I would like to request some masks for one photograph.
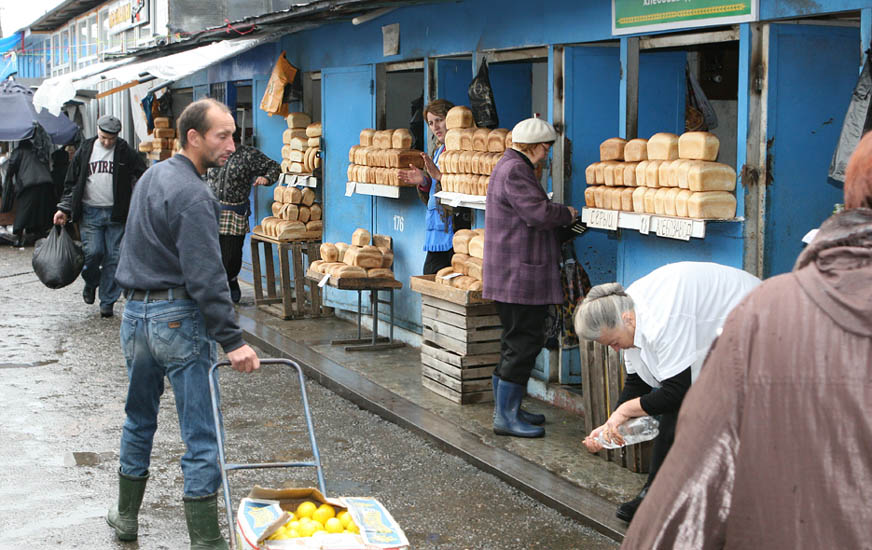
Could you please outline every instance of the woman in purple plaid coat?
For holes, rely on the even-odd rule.
[[[563,299],[559,271],[560,247],[556,229],[570,224],[578,214],[575,208],[551,202],[537,178],[535,167],[545,159],[558,134],[550,124],[536,117],[519,122],[512,131],[513,145],[498,162],[490,178],[486,199],[483,297],[495,301],[502,326],[500,359],[493,377],[495,407],[494,430],[495,434],[522,437],[540,437],[544,435],[544,415],[525,412],[520,407],[535,361],[544,343],[544,326],[548,305],[562,303]]]

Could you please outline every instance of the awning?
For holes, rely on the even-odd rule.
[[[0,39],[0,53],[4,53],[8,51],[17,47],[20,43],[22,34],[21,31],[17,31],[11,36]]]
[[[59,112],[64,103],[73,98],[77,89],[92,89],[99,83],[116,79],[121,85],[99,95],[103,96],[129,88],[147,80],[159,79],[174,81],[195,73],[209,66],[242,53],[264,43],[272,42],[280,37],[280,33],[271,33],[252,38],[225,40],[171,55],[109,68],[91,76],[78,79],[74,78],[64,82],[59,81],[62,77],[48,80],[38,89],[34,98],[34,104],[39,107],[45,107],[51,112]],[[46,91],[42,94],[44,87]]]
[[[121,59],[93,64],[73,72],[47,79],[39,86],[34,95],[33,100],[34,105],[37,110],[44,108],[55,115],[60,114],[62,108],[65,103],[75,98],[78,90],[93,87],[89,79],[96,78],[97,83],[101,80],[98,75],[108,70],[133,62],[136,58],[130,57]]]

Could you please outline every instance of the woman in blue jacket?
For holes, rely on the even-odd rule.
[[[421,170],[411,166],[406,170],[400,170],[399,177],[402,182],[416,185],[421,199],[427,206],[424,250],[427,254],[423,269],[423,274],[434,274],[441,269],[451,265],[453,250],[454,221],[453,208],[440,204],[434,195],[441,190],[441,172],[439,168],[440,157],[444,150],[444,142],[446,131],[445,119],[449,110],[455,105],[445,99],[437,99],[430,102],[423,111],[426,122],[438,145],[432,157],[422,152],[425,168]]]

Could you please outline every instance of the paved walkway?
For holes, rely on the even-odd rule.
[[[496,436],[492,430],[492,403],[459,405],[424,388],[421,383],[420,350],[410,346],[387,351],[349,352],[329,342],[334,339],[357,337],[356,325],[334,317],[286,321],[247,305],[239,307],[240,321],[248,339],[272,355],[291,358],[299,363],[308,376],[346,398],[392,422],[427,436],[442,448],[497,476],[547,505],[617,540],[622,538],[628,525],[614,517],[616,505],[635,496],[646,476],[634,473],[586,452],[580,444],[584,436],[582,421],[577,415],[536,400],[526,400],[525,409],[546,414],[546,438],[526,439]]]

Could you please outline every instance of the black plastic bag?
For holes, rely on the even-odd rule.
[[[55,225],[47,237],[36,242],[32,262],[32,266],[39,280],[46,286],[53,289],[58,289],[66,286],[75,281],[81,272],[84,262],[84,254],[81,243],[73,240],[69,233],[59,225]]]
[[[477,75],[472,81],[468,88],[468,96],[470,100],[470,106],[476,126],[480,128],[496,129],[499,125],[499,121],[492,88],[489,79],[489,73],[486,59],[483,59]]]
[[[561,283],[565,301],[561,304],[549,307],[549,311],[546,321],[546,336],[545,347],[551,350],[572,348],[578,344],[578,338],[574,329],[573,318],[577,306],[584,298],[592,287],[588,274],[578,260],[573,243],[570,239],[561,245],[561,253],[562,259],[560,267]]]
[[[850,157],[856,148],[863,135],[872,128],[872,110],[869,105],[872,101],[872,70],[870,66],[869,55],[872,50],[866,50],[867,58],[856,85],[853,91],[851,99],[842,127],[838,143],[833,155],[828,174],[830,178],[844,183],[847,164]]]

